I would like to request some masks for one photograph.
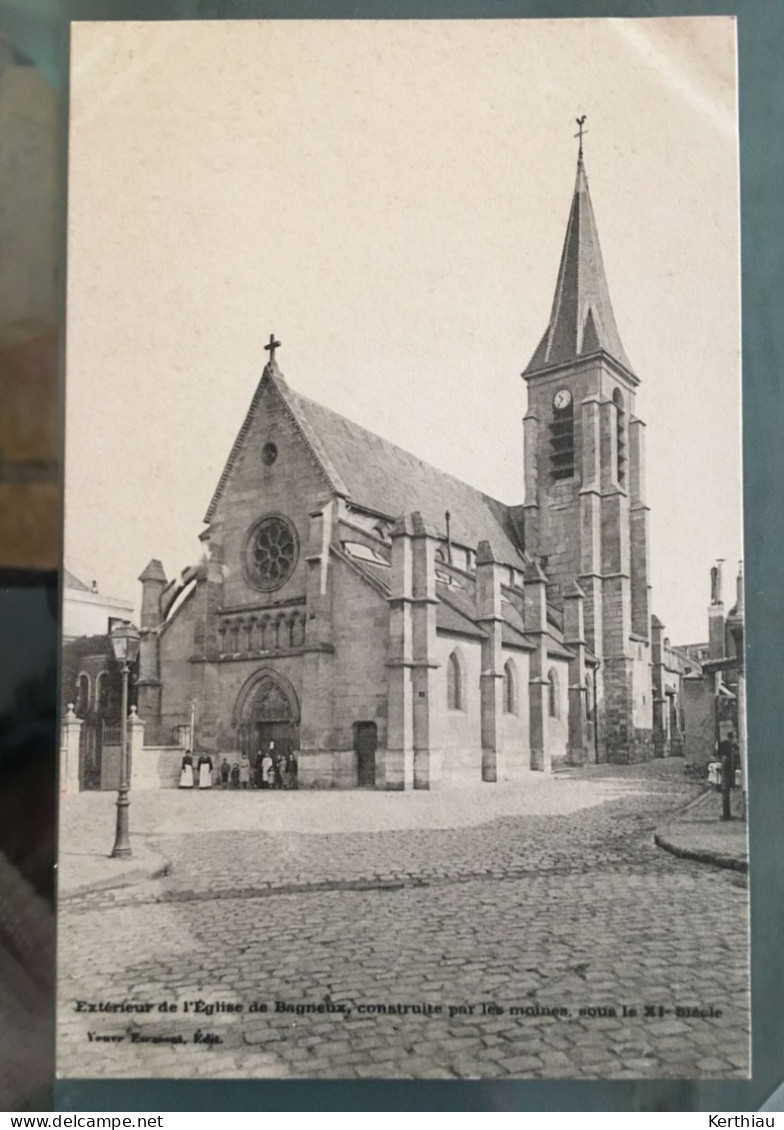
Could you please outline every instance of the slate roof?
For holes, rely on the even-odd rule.
[[[274,379],[282,385],[294,411],[306,421],[347,493],[348,499],[357,505],[394,519],[404,512],[420,511],[426,522],[445,537],[445,511],[450,510],[451,537],[455,543],[474,548],[482,540],[488,540],[499,560],[519,567],[525,560],[516,540],[509,507],[328,408],[291,390],[276,371]]]
[[[471,598],[463,590],[437,582],[436,593],[439,602],[436,609],[436,621],[438,629],[478,640],[486,639],[486,632],[476,620],[476,610]],[[504,622],[502,626],[502,643],[508,646],[533,651],[536,645],[524,631],[523,618],[518,609],[507,600],[503,600],[501,607]],[[353,568],[389,595],[389,569],[359,558],[352,558],[347,552],[333,550],[341,559],[351,564]],[[548,634],[547,651],[551,657],[571,658],[571,653],[551,630]]]
[[[470,618],[466,616],[439,593],[440,601],[436,609],[436,624],[438,629],[455,633],[471,638],[482,640],[486,638],[486,633]]]
[[[618,331],[608,289],[595,218],[590,197],[584,165],[581,158],[578,162],[576,182],[548,327],[523,375],[551,366],[571,361],[581,356],[603,350],[633,374]]]

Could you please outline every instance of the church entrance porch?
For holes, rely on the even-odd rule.
[[[256,787],[296,787],[296,775],[293,770],[292,761],[298,742],[298,727],[287,721],[254,721],[243,724],[240,728],[238,745],[240,752],[248,757],[251,765],[251,786]],[[267,754],[272,761],[271,780],[265,779],[262,761]]]
[[[294,788],[298,785],[296,758],[299,745],[299,706],[293,688],[273,671],[257,672],[248,682],[239,695],[236,712],[237,749],[250,760],[251,787]]]

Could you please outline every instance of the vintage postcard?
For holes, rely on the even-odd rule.
[[[734,21],[692,20],[83,23],[72,26],[57,1059],[61,1078],[744,1078],[750,1069],[740,418],[738,158]]]

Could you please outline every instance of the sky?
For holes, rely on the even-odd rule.
[[[706,638],[710,566],[725,557],[725,600],[731,604],[741,543],[739,237],[734,22],[714,17],[651,20],[433,21],[237,21],[74,24],[72,29],[66,407],[66,566],[107,594],[140,602],[139,574],[152,556],[161,559],[169,577],[200,558],[203,517],[263,368],[270,331],[282,342],[276,359],[289,385],[509,504],[523,502],[524,369],[546,327],[574,185],[576,117],[586,113],[585,162],[618,328],[640,385],[636,408],[646,428],[653,606],[674,643]]]

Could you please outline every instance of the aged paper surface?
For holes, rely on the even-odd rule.
[[[741,538],[737,146],[734,22],[713,19],[572,21],[91,23],[73,25],[70,129],[66,501],[60,848],[58,1066],[61,1077],[746,1077],[749,1037]]]

